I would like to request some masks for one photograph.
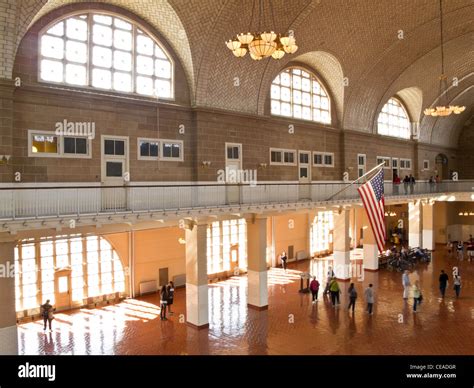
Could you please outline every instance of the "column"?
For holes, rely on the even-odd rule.
[[[200,329],[209,327],[208,308],[208,289],[207,266],[207,224],[191,224],[186,229],[186,311],[187,323],[191,326]]]
[[[434,203],[424,203],[422,206],[422,246],[424,249],[433,250],[435,249],[434,222]]]
[[[409,222],[408,229],[408,237],[409,241],[408,243],[409,247],[421,247],[421,204],[419,200],[414,202],[408,202],[408,218]]]
[[[268,287],[266,257],[266,243],[267,225],[266,218],[254,218],[251,220],[247,221],[247,234],[248,256],[248,307],[260,310],[264,310],[268,308]]]
[[[350,238],[349,234],[350,222],[350,210],[342,210],[339,212],[335,212],[334,217],[334,230],[333,235],[334,241],[333,268],[337,279],[345,281],[351,279],[350,268]]]
[[[371,271],[377,271],[379,262],[378,261],[378,249],[374,234],[371,228],[369,219],[364,209],[362,220],[363,230],[363,264],[364,270]]]
[[[15,291],[14,255],[14,250],[16,242],[11,241],[7,242],[0,242],[0,355],[18,355],[18,338],[16,320]]]

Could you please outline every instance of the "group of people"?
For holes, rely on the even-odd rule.
[[[474,258],[474,239],[471,234],[466,247],[463,241],[448,241],[447,245],[448,249],[448,254],[452,257],[455,253],[458,260],[462,261],[464,258],[464,251],[468,252],[467,253],[467,257],[471,262]]]
[[[407,174],[405,177],[402,181],[398,174],[394,173],[393,178],[393,185],[394,195],[399,194],[399,186],[403,181],[404,189],[404,193],[408,195],[408,189],[410,189],[410,194],[414,194],[414,186],[416,182],[414,177],[411,173],[409,176]]]
[[[328,279],[323,295],[330,295],[332,306],[335,308],[340,306],[340,298],[341,290],[331,266],[328,271],[327,278]],[[367,305],[366,311],[369,315],[373,315],[373,307],[375,300],[375,293],[373,288],[373,284],[369,284],[364,293]],[[355,311],[355,306],[358,295],[354,283],[351,283],[348,290],[349,303],[346,310],[352,310],[353,314]],[[313,304],[317,303],[320,284],[316,277],[314,276],[310,284],[310,289],[312,296],[312,302]]]
[[[422,303],[423,297],[421,289],[419,280],[417,278],[412,285],[411,283],[408,270],[405,270],[402,276],[403,294],[403,298],[406,302],[409,298],[410,290],[411,288],[413,299],[413,312],[416,313],[417,311],[417,307]],[[444,299],[446,294],[446,290],[448,286],[449,281],[449,277],[444,270],[441,270],[439,277],[439,284],[440,296]],[[459,298],[462,285],[461,282],[461,276],[459,275],[459,271],[456,267],[453,272],[453,289],[455,293],[456,298]]]
[[[174,283],[170,280],[169,283],[161,288],[160,295],[160,319],[163,320],[167,320],[166,315],[167,310],[170,316],[174,314],[171,310],[171,306],[173,305],[174,295]]]

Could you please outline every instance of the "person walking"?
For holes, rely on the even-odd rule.
[[[367,311],[369,315],[373,315],[373,306],[375,299],[375,293],[373,288],[373,284],[369,284],[369,285],[365,290],[364,295],[365,293],[365,297],[367,304]]]
[[[166,315],[167,306],[169,295],[167,286],[162,286],[161,290],[160,299],[160,319],[163,320],[167,320]]]
[[[340,288],[338,283],[335,277],[334,276],[331,280],[329,287],[330,294],[333,307],[339,306],[340,302],[339,296],[340,292]]]
[[[310,284],[310,289],[312,296],[312,302],[314,305],[317,301],[318,297],[318,293],[320,285],[318,281],[316,279],[314,276]]]
[[[287,265],[287,260],[288,258],[285,251],[283,251],[280,257],[281,258],[282,266],[282,267],[286,273]]]
[[[331,266],[329,266],[328,269],[327,276],[327,280],[324,292],[325,295],[329,293],[329,291],[330,283],[335,274]]]
[[[442,271],[441,269],[441,273],[439,277],[439,287],[442,298],[446,297],[445,296],[446,289],[448,284],[449,277],[448,276],[443,269]]]
[[[351,282],[349,289],[348,288],[349,299],[350,301],[348,306],[348,310],[350,310],[352,306],[352,312],[354,313],[356,300],[358,295],[353,282],[352,284]]]
[[[454,288],[456,296],[456,298],[459,298],[461,287],[461,277],[458,275],[454,275],[453,284],[454,284]]]
[[[410,285],[409,272],[408,270],[405,270],[402,276],[402,284],[404,289],[403,294],[403,298],[406,302],[408,300],[409,296],[409,289]]]
[[[174,288],[174,283],[171,281],[170,280],[167,288],[168,296],[167,304],[168,310],[169,315],[173,315],[173,313],[171,310],[171,306],[173,305],[174,293],[175,289]]]
[[[458,260],[463,261],[464,253],[464,245],[462,241],[458,241],[456,248],[458,256]]]
[[[422,299],[422,295],[421,290],[419,285],[419,281],[417,280],[413,286],[413,296],[414,300],[413,307],[413,312],[416,313],[417,313],[417,306],[421,303]]]
[[[44,322],[44,326],[43,330],[45,331],[47,327],[47,324],[49,324],[49,330],[52,331],[52,321],[54,318],[53,311],[54,311],[53,307],[50,303],[50,300],[48,299],[45,304],[41,305],[40,308],[40,313],[42,317]]]

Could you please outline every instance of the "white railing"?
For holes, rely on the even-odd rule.
[[[183,209],[208,208],[240,204],[244,205],[267,204],[271,203],[320,202],[326,201],[343,188],[347,187],[347,183],[285,184],[259,184],[255,186],[214,184],[215,185],[172,185],[152,186],[76,187],[0,188],[0,219],[5,220],[106,214],[124,212],[147,212]],[[385,183],[385,197],[397,197],[462,192],[473,192],[474,181],[448,181],[436,184],[421,182],[411,185]],[[333,198],[333,200],[358,200],[357,185],[353,185]]]

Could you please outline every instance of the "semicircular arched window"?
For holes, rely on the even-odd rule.
[[[410,122],[407,111],[401,102],[395,98],[390,98],[384,106],[378,116],[377,130],[378,134],[390,136],[407,139],[410,139]]]
[[[173,81],[173,62],[162,46],[139,25],[114,15],[95,13],[80,13],[55,22],[44,29],[40,35],[39,47],[39,77],[41,81],[127,93],[134,93],[146,96],[172,99],[174,94]]]
[[[279,116],[290,117],[327,124],[331,124],[330,103],[330,99],[328,94],[324,87],[315,76],[300,68],[289,68],[280,73],[272,82],[271,91],[271,114]]]

